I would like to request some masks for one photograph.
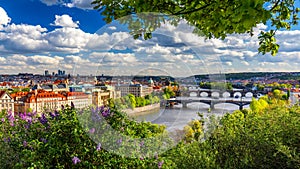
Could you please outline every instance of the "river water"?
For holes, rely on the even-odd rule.
[[[196,119],[200,119],[196,112],[199,112],[203,114],[205,118],[213,114],[217,116],[222,116],[226,113],[230,113],[234,111],[239,109],[239,106],[233,104],[227,103],[220,103],[215,105],[215,109],[214,109],[209,112],[208,113],[209,107],[209,105],[202,103],[189,103],[187,107],[188,108],[183,108],[181,104],[176,105],[172,108],[165,108],[163,107],[159,109],[150,111],[138,116],[134,117],[131,117],[139,121],[148,121],[157,124],[162,124],[166,125],[167,129],[167,130],[171,131],[172,130],[182,130],[184,126],[186,126],[191,120]],[[249,104],[243,107],[245,108],[249,108]],[[251,100],[251,98],[246,98],[247,100]]]

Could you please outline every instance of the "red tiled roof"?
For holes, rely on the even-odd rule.
[[[17,92],[10,95],[12,96],[10,97],[15,98],[19,96],[24,96],[28,95],[29,92]]]
[[[67,92],[67,96],[86,96],[86,94],[82,92]]]
[[[0,98],[7,92],[4,91],[0,91]]]

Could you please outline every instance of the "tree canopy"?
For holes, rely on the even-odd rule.
[[[253,29],[257,24],[261,23],[265,24],[269,23],[272,25],[272,29],[260,32],[259,39],[259,46],[258,51],[264,54],[270,52],[273,56],[278,52],[279,46],[276,42],[275,34],[277,30],[289,30],[293,25],[297,25],[299,20],[298,16],[299,8],[296,8],[294,0],[201,0],[197,1],[187,0],[151,0],[147,1],[143,0],[125,0],[121,1],[117,0],[94,0],[92,3],[95,9],[99,10],[107,23],[117,19],[122,23],[127,24],[130,31],[134,38],[144,38],[145,40],[151,38],[153,31],[161,26],[161,23],[167,20],[173,25],[177,25],[179,21],[183,19],[187,21],[187,23],[195,27],[194,33],[210,38],[219,38],[223,39],[229,34],[249,33],[251,37],[253,34]],[[146,15],[145,12],[152,12]]]

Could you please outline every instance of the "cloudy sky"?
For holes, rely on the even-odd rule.
[[[268,25],[257,25],[254,36],[250,38],[248,34],[230,35],[223,41],[217,39],[207,40],[192,33],[193,28],[182,21],[175,27],[167,23],[154,32],[152,39],[147,41],[133,39],[126,28],[115,21],[110,24],[106,24],[102,21],[102,17],[97,11],[93,10],[90,4],[91,0],[16,0],[12,1],[0,1],[0,74],[14,74],[22,72],[43,74],[45,70],[56,72],[60,69],[74,75],[78,74],[133,75],[160,75],[185,76],[196,74],[235,72],[280,71],[300,71],[300,30],[299,25],[290,31],[277,31],[277,39],[280,46],[280,50],[277,56],[263,55],[257,53],[258,43],[257,35],[260,31],[268,29]]]

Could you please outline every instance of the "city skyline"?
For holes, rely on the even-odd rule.
[[[280,46],[278,55],[274,57],[268,54],[262,55],[257,53],[258,43],[257,36],[261,30],[267,30],[271,26],[259,24],[254,30],[254,36],[250,37],[246,34],[233,34],[222,40],[215,39],[207,40],[203,37],[198,37],[192,33],[193,28],[183,21],[176,27],[166,23],[155,31],[151,40],[145,41],[140,39],[134,40],[125,27],[116,22],[107,25],[102,21],[102,17],[98,11],[92,10],[91,1],[78,1],[34,0],[30,1],[18,0],[14,2],[0,2],[0,74],[16,74],[21,72],[34,73],[47,71],[52,72],[59,69],[64,70],[72,75],[82,74],[87,75],[138,75],[142,74],[159,75],[167,75],[175,77],[185,77],[197,74],[204,74],[244,72],[300,72],[299,66],[300,56],[300,34],[299,25],[289,31],[277,31],[277,40]],[[26,8],[21,7],[26,4]]]

